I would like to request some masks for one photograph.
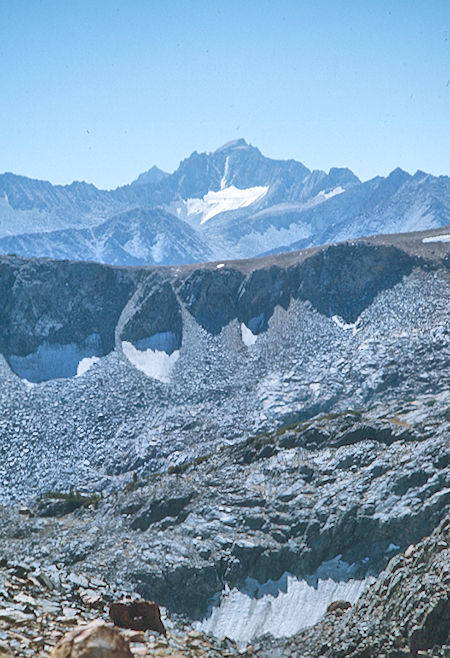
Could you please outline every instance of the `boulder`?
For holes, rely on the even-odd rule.
[[[346,611],[352,607],[351,603],[349,601],[341,600],[332,601],[328,606],[326,610],[326,614],[332,614],[340,616],[346,612]]]
[[[160,610],[156,603],[142,600],[143,601],[125,602],[117,602],[111,604],[109,613],[113,623],[117,626],[138,631],[152,630],[160,633],[166,636],[166,631],[161,619]]]
[[[49,658],[132,658],[132,654],[128,643],[121,635],[119,631],[102,620],[96,620],[87,625],[78,627],[66,634],[54,648],[50,654]]]

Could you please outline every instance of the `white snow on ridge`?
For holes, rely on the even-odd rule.
[[[437,235],[421,239],[423,243],[442,242],[450,242],[450,234],[444,234],[440,235]]]
[[[200,224],[203,224],[214,216],[224,212],[235,210],[249,206],[264,197],[268,190],[268,186],[260,186],[244,189],[239,189],[233,185],[215,192],[211,191],[204,195],[202,199],[191,198],[184,201],[187,218],[191,218],[195,216],[200,216]]]
[[[230,156],[226,156],[226,159],[225,164],[223,177],[222,177],[220,186],[221,190],[225,189],[226,188],[227,180],[229,172],[229,164]]]
[[[156,379],[164,383],[170,383],[170,372],[179,356],[179,352],[177,349],[169,355],[164,351],[148,349],[144,350],[139,350],[131,343],[127,341],[122,341],[122,348],[125,355],[131,363],[149,377]]]

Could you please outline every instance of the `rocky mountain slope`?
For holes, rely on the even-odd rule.
[[[0,258],[0,342],[2,385],[0,392],[1,485],[4,496],[69,486],[109,487],[131,470],[148,473],[210,450],[212,446],[321,413],[361,407],[391,397],[407,397],[449,389],[449,244],[423,234],[373,239],[251,261],[168,268],[114,268],[92,263]]]
[[[449,581],[450,519],[448,515],[431,536],[394,557],[374,585],[365,592],[352,610],[348,602],[336,601],[331,604],[324,619],[312,629],[288,639],[276,640],[268,635],[242,649],[227,638],[217,638],[192,629],[189,624],[162,612],[166,636],[150,631],[119,629],[112,626],[108,613],[109,605],[124,596],[133,601],[136,595],[109,584],[101,577],[68,570],[61,565],[44,567],[36,561],[2,560],[0,571],[0,650],[4,656],[47,656],[57,642],[62,651],[63,635],[66,639],[69,633],[85,633],[91,628],[90,646],[96,645],[94,627],[103,631],[100,645],[104,646],[106,632],[123,658],[136,655],[177,657],[258,656],[262,658],[334,656],[378,656],[399,655],[413,658],[447,656],[450,649],[449,636]],[[88,641],[82,642],[80,637],[79,645],[87,648]]]
[[[182,264],[211,259],[212,253],[208,246],[196,232],[187,224],[160,208],[143,208],[139,207],[116,215],[97,225],[76,230],[68,228],[62,230],[42,233],[28,233],[0,238],[0,249],[2,253],[17,253],[29,256],[36,255],[50,255],[54,258],[93,261],[121,265],[141,265],[157,263],[175,263]]]
[[[170,614],[181,613],[200,631],[230,637],[243,645],[268,632],[277,637],[289,636],[319,621],[332,601],[340,598],[354,603],[392,556],[432,531],[450,510],[450,397],[448,392],[434,396],[421,396],[409,402],[377,403],[365,412],[351,411],[325,415],[254,437],[153,476],[130,478],[123,488],[102,497],[89,494],[53,492],[30,503],[31,510],[4,506],[0,511],[0,554],[25,561],[30,556],[40,564],[56,564],[113,580],[119,578],[142,595],[167,607]],[[387,622],[402,604],[391,598],[385,615]],[[369,613],[379,619],[375,608],[383,585],[377,585]],[[443,578],[440,589],[449,586]]]
[[[103,191],[85,183],[58,186],[9,174],[0,175],[0,253],[14,253],[24,256],[43,256],[81,260],[87,259],[114,264],[178,264],[216,259],[245,258],[268,252],[288,251],[373,234],[430,229],[450,224],[450,183],[447,176],[434,177],[419,171],[413,176],[397,168],[387,178],[377,177],[362,184],[349,169],[333,168],[327,173],[319,170],[311,171],[300,162],[275,160],[264,157],[258,149],[241,140],[235,140],[211,153],[194,153],[180,164],[175,172],[168,174],[154,167],[131,184],[109,191]]]
[[[98,264],[4,256],[0,258],[0,492],[0,555],[37,560],[48,569],[51,564],[123,581],[126,586],[188,618],[198,631],[230,636],[243,645],[269,631],[275,639],[296,634],[320,620],[333,599],[355,602],[395,554],[434,530],[450,509],[449,399],[450,347],[450,230],[446,229],[372,238],[257,259],[168,267],[115,267]],[[263,650],[292,650],[269,639]]]

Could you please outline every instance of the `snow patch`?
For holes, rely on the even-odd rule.
[[[290,636],[309,626],[315,625],[325,613],[327,606],[333,601],[341,599],[354,603],[365,589],[374,579],[370,577],[359,579],[352,577],[355,566],[341,562],[339,556],[333,560],[323,564],[315,574],[300,579],[288,573],[283,574],[279,581],[269,581],[261,585],[258,581],[248,578],[243,588],[224,589],[220,597],[220,604],[212,608],[210,616],[196,623],[196,628],[219,637],[227,636],[236,641],[244,644],[265,633],[270,633],[276,637]]]
[[[257,337],[244,323],[241,323],[241,332],[242,340],[246,346],[250,346],[256,343]]]
[[[140,235],[136,234],[129,240],[123,245],[123,249],[132,256],[138,259],[148,259],[148,250],[142,240]]]
[[[337,187],[327,192],[323,191],[321,191],[317,194],[315,198],[317,199],[326,200],[344,192],[345,192],[345,189],[340,186],[337,186]]]
[[[58,378],[66,378],[76,376],[81,362],[88,358],[103,354],[100,338],[98,334],[89,335],[81,346],[75,343],[66,344],[46,343],[39,345],[36,351],[24,356],[12,354],[7,358],[11,368],[19,377],[32,383],[37,383]]]
[[[264,197],[268,190],[268,186],[260,186],[244,189],[239,189],[233,185],[218,191],[210,191],[200,199],[194,198],[187,199],[184,203],[185,204],[187,219],[196,216],[200,217],[200,224],[203,224],[216,215],[221,213],[246,207],[254,203]]]
[[[86,373],[92,366],[100,360],[100,358],[95,356],[91,357],[86,357],[81,360],[78,365],[77,369],[76,376],[79,377]]]
[[[221,269],[223,268],[225,264],[224,263],[220,263],[216,265],[216,269]]]
[[[152,258],[155,263],[159,263],[163,261],[165,256],[165,251],[166,247],[165,242],[165,236],[162,234],[160,234],[157,239],[155,243],[151,248],[151,252]]]
[[[165,351],[148,349],[142,351],[138,349],[131,343],[127,341],[122,341],[122,348],[125,355],[131,363],[149,377],[153,378],[165,383],[170,383],[170,372],[179,356],[179,350],[176,350],[169,355]]]
[[[450,234],[441,234],[443,235],[438,235],[425,238],[421,239],[423,243],[442,242],[450,242]]]
[[[221,190],[225,189],[226,188],[229,171],[229,165],[230,157],[226,155],[226,159],[225,164],[223,177],[222,177],[220,186]]]
[[[398,551],[400,548],[400,546],[392,543],[391,542],[385,552],[388,553]]]

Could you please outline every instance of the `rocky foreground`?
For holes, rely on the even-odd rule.
[[[114,627],[115,631],[105,635],[104,628],[113,629],[109,613],[110,604],[115,601],[136,599],[137,595],[122,590],[115,585],[107,584],[104,579],[90,575],[76,574],[58,566],[42,569],[36,562],[21,563],[13,562],[9,566],[4,559],[0,571],[0,656],[38,657],[67,658],[127,658],[131,656],[164,656],[176,658],[182,656],[213,658],[221,656],[254,656],[252,648],[240,649],[230,639],[209,637],[185,624],[168,619],[163,612],[163,620],[167,631],[166,635],[152,630],[138,631]],[[101,621],[102,637],[90,637],[90,653],[87,640],[79,642],[78,651],[70,653],[70,637],[64,637],[77,628],[88,626],[90,630],[94,621]],[[93,647],[108,646],[108,652],[94,651]]]
[[[226,597],[226,587],[243,591],[249,577],[261,585],[290,573],[302,582],[325,563],[339,557],[351,572],[326,575],[338,582],[377,576],[393,555],[432,532],[450,510],[450,455],[449,451],[450,393],[373,406],[368,411],[354,410],[325,415],[249,439],[144,479],[132,477],[122,490],[102,497],[93,492],[83,494],[52,492],[34,501],[28,509],[15,506],[0,508],[0,556],[32,557],[44,564],[60,563],[76,571],[98,573],[112,582],[119,577],[146,598],[197,621],[204,619],[215,596]],[[226,629],[220,621],[220,631],[241,641],[252,639],[245,633],[254,611],[252,607],[241,629],[236,621]],[[289,607],[290,626],[283,633],[300,631],[296,609]],[[314,609],[305,620],[305,626],[317,620]],[[254,626],[254,634],[267,631],[267,618],[264,627]],[[322,614],[330,600],[325,600],[318,613]],[[275,618],[272,633],[280,632]]]
[[[102,601],[130,590],[165,607],[171,620],[181,613],[188,628],[233,638],[241,648],[268,631],[276,638],[297,634],[318,621],[335,598],[355,601],[360,593],[386,566],[391,558],[434,531],[450,510],[449,393],[384,404],[380,403],[366,411],[356,410],[324,415],[249,439],[145,479],[131,478],[122,490],[108,495],[52,492],[27,506],[0,507],[0,557],[19,559],[22,566],[4,576],[20,578],[12,592],[38,599],[56,597],[55,619],[62,618],[64,623],[49,630],[63,633],[67,608],[74,622],[95,618],[84,598],[97,595],[97,579],[118,583],[109,595],[100,590]],[[446,525],[439,540],[430,540],[430,554],[421,549],[417,564],[433,570],[447,558],[448,529]],[[394,586],[369,590],[369,614],[380,623],[387,601],[395,605]],[[35,568],[30,556],[49,574],[69,585],[47,591],[26,575]],[[27,614],[28,599],[15,601],[5,585],[7,606]],[[423,579],[418,576],[407,603],[416,606]],[[414,575],[415,562],[407,559],[401,578]],[[334,638],[326,620],[319,636]],[[224,652],[219,640],[208,640],[215,650]],[[403,612],[395,609],[387,616],[401,620]],[[323,584],[334,587],[316,600]],[[288,645],[281,651],[296,652],[301,644]],[[357,586],[352,599],[347,593],[350,584]],[[187,631],[173,627],[181,641]],[[368,624],[367,638],[379,633]],[[442,553],[435,564],[426,561]],[[401,558],[395,558],[391,565],[402,565]],[[431,577],[428,593],[434,591]],[[232,642],[229,651],[239,651]],[[317,646],[307,639],[307,647]]]
[[[108,584],[102,578],[73,573],[59,566],[44,570],[36,563],[8,564],[3,559],[0,575],[0,656],[50,656],[54,658],[126,658],[136,656],[182,657],[257,656],[264,658],[317,658],[321,656],[332,658],[388,658],[445,657],[450,655],[450,517],[448,515],[432,535],[393,558],[386,569],[353,607],[342,601],[330,605],[325,618],[314,627],[289,639],[275,640],[269,635],[242,649],[227,638],[218,639],[193,629],[181,621],[173,621],[162,612],[167,635],[153,631],[126,630],[113,627],[108,614],[110,603],[124,596],[132,599],[137,597]]]

